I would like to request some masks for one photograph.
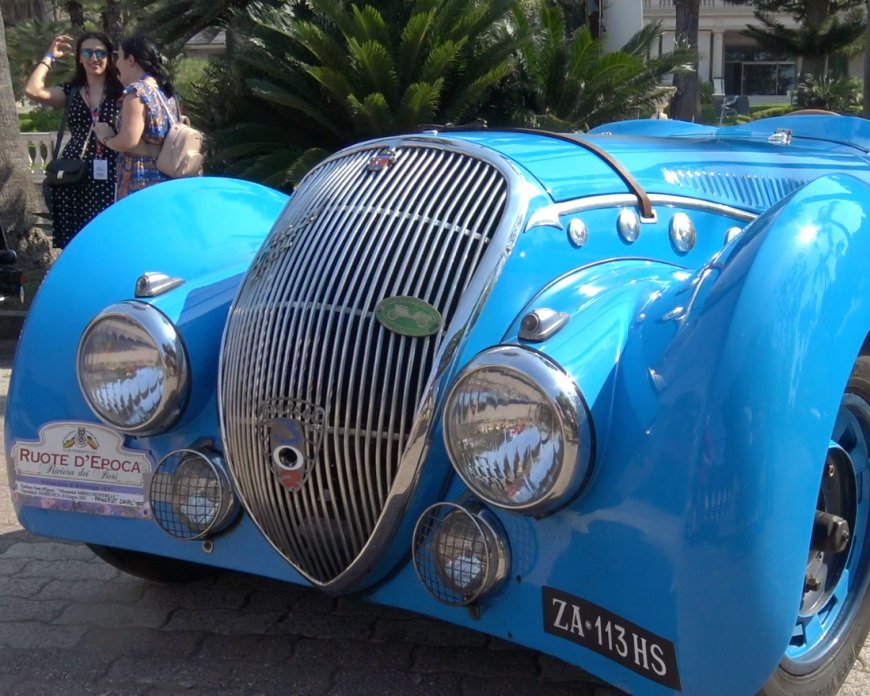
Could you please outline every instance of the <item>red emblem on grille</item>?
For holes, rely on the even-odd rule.
[[[366,170],[376,172],[383,171],[390,167],[396,161],[397,155],[397,151],[391,148],[387,148],[380,151],[369,160],[366,166]]]

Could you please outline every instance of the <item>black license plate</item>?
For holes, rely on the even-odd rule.
[[[581,645],[615,661],[629,669],[651,680],[676,690],[681,690],[681,686],[673,643],[586,600],[548,587],[542,587],[544,628],[546,632]]]

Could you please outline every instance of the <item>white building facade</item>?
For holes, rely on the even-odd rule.
[[[701,0],[698,43],[700,80],[714,83],[714,91],[732,95],[748,95],[754,104],[787,102],[796,88],[796,78],[800,71],[800,60],[794,56],[773,55],[742,33],[748,24],[758,24],[753,14],[753,5],[733,5],[722,0]],[[674,46],[675,10],[673,0],[604,0],[602,23],[606,34],[611,32],[611,25],[621,37],[628,29],[623,18],[629,18],[633,24],[640,14],[644,23],[660,21],[664,32],[660,46],[654,48],[654,52],[669,52]],[[849,61],[848,74],[861,78],[863,74],[863,60],[860,56]],[[782,16],[780,21],[787,26],[794,24],[789,16]]]

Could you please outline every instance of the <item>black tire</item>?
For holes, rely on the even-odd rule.
[[[847,485],[842,487],[843,494],[832,494],[825,487],[835,474],[823,475],[823,484],[819,498],[819,509],[846,517],[851,514],[849,544],[843,551],[826,551],[810,550],[807,576],[822,575],[833,570],[833,575],[821,584],[830,588],[805,589],[802,601],[802,613],[796,619],[796,635],[802,623],[816,620],[836,602],[843,608],[828,623],[818,622],[824,629],[822,636],[801,646],[799,635],[794,638],[782,661],[761,692],[759,696],[816,696],[835,694],[844,682],[858,655],[870,630],[870,593],[867,588],[870,577],[870,522],[867,502],[858,503],[859,498],[867,498],[868,465],[865,446],[870,442],[870,355],[862,355],[856,361],[838,415],[832,441],[849,451],[847,457],[851,471],[860,473],[850,493]],[[830,450],[825,469],[830,472],[830,467],[842,466],[842,460],[833,459]],[[856,437],[863,440],[859,447],[850,447],[849,443]],[[849,421],[851,431],[844,430],[844,421]],[[855,497],[851,508],[848,500],[851,495]],[[856,455],[863,448],[864,456]],[[842,572],[847,567],[848,575]]]
[[[134,551],[92,544],[86,545],[101,559],[121,571],[128,574],[154,582],[168,584],[188,583],[207,578],[212,577],[218,573],[218,569],[205,565]]]

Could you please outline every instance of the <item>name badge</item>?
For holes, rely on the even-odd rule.
[[[93,162],[93,180],[108,180],[108,162],[104,159],[95,159]]]

